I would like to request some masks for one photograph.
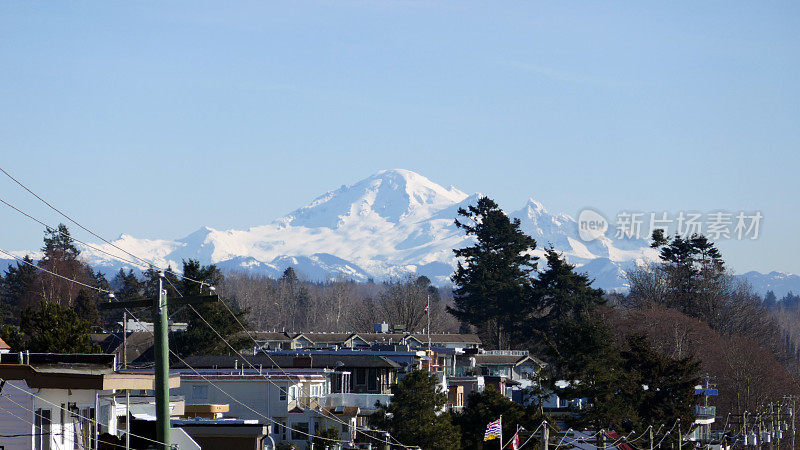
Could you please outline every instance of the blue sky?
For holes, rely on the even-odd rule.
[[[796,2],[560,2],[299,1],[295,2],[162,2],[0,3],[0,143],[2,166],[104,235],[179,238],[200,227],[239,228],[266,223],[330,189],[356,181],[384,168],[408,168],[443,184],[490,195],[512,211],[533,196],[551,210],[573,215],[588,205],[613,217],[619,210],[666,211],[759,210],[765,216],[759,240],[720,244],[733,269],[800,272],[797,201],[800,131],[800,5]],[[40,247],[41,229],[6,209],[2,216],[1,248],[16,249]],[[5,180],[0,182],[2,197],[54,223],[59,220]]]

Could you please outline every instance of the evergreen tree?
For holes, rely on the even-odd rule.
[[[781,298],[780,303],[783,308],[793,310],[797,310],[800,305],[800,296],[796,295],[790,290],[785,296]]]
[[[0,305],[3,323],[10,324],[18,324],[20,317],[20,310],[22,305],[30,304],[33,286],[37,276],[37,269],[32,266],[33,262],[31,258],[26,255],[23,259],[27,264],[21,262],[17,262],[16,266],[9,266],[2,280],[0,292]]]
[[[74,309],[78,316],[80,317],[88,323],[90,327],[102,326],[101,318],[97,306],[97,302],[96,298],[84,289],[81,289],[76,298],[74,304]]]
[[[670,427],[678,418],[683,423],[691,423],[694,419],[694,407],[695,401],[694,388],[699,382],[700,361],[692,357],[677,359],[670,358],[655,351],[645,335],[628,335],[627,340],[627,349],[621,353],[623,361],[622,368],[628,372],[634,374],[638,382],[635,390],[626,393],[627,397],[638,406],[638,411],[643,427],[652,426],[657,429],[661,426]]]
[[[777,298],[775,294],[772,290],[769,290],[765,295],[763,302],[763,306],[768,309],[774,309],[777,305]]]
[[[90,335],[90,324],[80,316],[74,309],[60,305],[56,303],[42,301],[38,308],[29,308],[23,311],[20,328],[24,336],[23,348],[32,352],[51,353],[95,353],[99,351],[99,347],[91,342]]]
[[[299,278],[296,273],[294,269],[290,265],[283,273],[281,279],[282,282],[286,283],[291,286],[297,286],[299,282]]]
[[[37,263],[39,267],[59,275],[91,286],[96,281],[92,269],[78,259],[80,253],[75,245],[68,229],[64,224],[59,224],[56,229],[47,227],[44,238],[44,244],[42,248],[43,256]],[[75,283],[48,273],[39,273],[33,290],[39,300],[50,302],[56,302],[71,307],[80,289]],[[26,307],[36,305],[27,304]]]
[[[575,266],[570,264],[556,251],[551,247],[546,252],[547,267],[533,283],[533,292],[532,299],[528,304],[529,308],[526,312],[526,320],[518,329],[523,336],[527,336],[538,342],[547,341],[553,333],[560,322],[567,319],[576,320],[583,318],[598,306],[605,303],[603,290],[591,287],[593,280],[589,279],[587,275],[574,272]]]
[[[56,229],[48,228],[46,229],[42,251],[44,254],[42,260],[45,264],[52,261],[77,260],[80,253],[75,245],[73,240],[67,227],[63,223],[58,225]]]
[[[219,337],[217,333],[229,341],[237,350],[250,347],[251,343],[246,337],[242,336],[243,330],[237,319],[245,325],[244,318],[246,311],[237,311],[234,305],[230,306],[236,318],[219,302],[203,303],[189,307],[178,314],[179,319],[189,323],[186,331],[174,333],[172,338],[175,343],[176,352],[182,356],[201,354],[228,354],[234,352]],[[177,285],[180,289],[179,296],[188,296],[209,295],[208,287],[218,285],[222,280],[222,276],[219,270],[215,265],[203,266],[196,260],[183,261],[183,280]],[[204,283],[203,287],[196,282],[189,279]]]
[[[437,377],[429,372],[416,370],[407,374],[392,388],[393,398],[389,406],[381,405],[376,413],[369,419],[372,426],[389,431],[394,438],[406,445],[417,446],[431,450],[454,450],[459,448],[460,440],[459,429],[453,424],[450,415],[440,413],[447,401],[447,395],[437,386]]]
[[[660,268],[666,273],[664,278],[667,283],[666,306],[713,324],[723,283],[725,274],[725,267],[720,251],[704,236],[695,234],[687,238],[676,235],[670,240],[665,237],[661,228],[653,232],[651,247],[660,249],[660,257],[663,263]]]
[[[0,327],[0,338],[10,346],[12,352],[18,352],[24,349],[24,337],[19,326],[15,325],[7,324]]]
[[[588,405],[580,412],[580,416],[574,420],[575,424],[600,429],[630,430],[634,428],[639,428],[640,420],[637,409],[637,404],[631,401],[629,393],[637,392],[638,380],[635,374],[625,371],[622,366],[623,359],[607,327],[601,321],[586,316],[576,319],[570,318],[561,320],[554,331],[553,347],[558,378],[569,382],[568,386],[557,391],[562,398],[575,399],[588,398]]]
[[[509,333],[518,323],[531,293],[531,274],[536,268],[536,258],[529,253],[536,248],[535,240],[521,231],[519,219],[511,220],[494,201],[485,196],[478,200],[477,205],[459,209],[457,213],[468,221],[464,222],[456,219],[455,225],[477,240],[476,245],[454,250],[455,255],[459,260],[456,271],[452,278],[455,285],[454,294],[454,306],[448,310],[459,319],[477,327],[485,342],[496,348],[505,348],[516,343],[509,341]]]
[[[527,408],[512,401],[492,387],[488,387],[482,392],[473,391],[468,397],[466,406],[462,412],[453,414],[453,421],[461,430],[461,448],[468,450],[480,450],[486,448],[493,450],[498,447],[496,441],[484,442],[483,437],[486,425],[502,416],[503,437],[506,439],[514,435],[518,425],[530,431],[536,430],[544,418],[537,409],[532,407]]]

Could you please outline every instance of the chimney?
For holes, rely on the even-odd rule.
[[[298,355],[293,358],[293,368],[312,368],[313,360],[311,355]]]

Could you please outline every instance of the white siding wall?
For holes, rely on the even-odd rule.
[[[10,384],[28,390],[24,382],[9,381],[3,389],[0,399],[0,434],[7,435],[32,434],[34,429],[34,416],[32,410],[34,410],[33,397],[22,392],[8,385]],[[4,446],[6,450],[27,450],[33,447],[33,436],[22,436],[24,437],[4,438],[0,438],[0,445]],[[15,405],[14,402],[15,402],[22,406]]]
[[[79,419],[74,419],[68,411],[63,412],[64,422],[62,427],[61,406],[73,403],[81,410],[95,407],[95,390],[72,390],[71,395],[68,390],[54,389],[31,389],[22,381],[9,381],[0,395],[0,435],[24,434],[29,436],[9,438],[0,438],[0,443],[6,450],[31,449],[37,441],[35,435],[36,413],[40,409],[50,411],[50,449],[71,449],[75,447],[73,438]],[[101,398],[98,419],[113,434],[116,430],[116,419],[108,399]],[[112,393],[109,391],[100,391],[100,395]],[[22,388],[25,392],[8,385],[12,384],[17,387]],[[38,398],[27,393],[35,394]]]

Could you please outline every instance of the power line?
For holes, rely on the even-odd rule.
[[[18,261],[54,276],[90,289],[92,289],[102,293],[110,294],[114,293],[112,291],[89,285],[73,279],[69,278],[46,269],[32,263],[16,256],[4,250],[0,249],[0,253],[2,253],[15,259]]]
[[[32,433],[28,434],[6,435],[0,435],[0,437],[4,437],[8,438],[19,437],[51,435],[57,436],[62,435],[67,435],[64,433]],[[28,419],[18,416],[11,411],[10,409],[6,408],[0,407],[0,409],[5,410],[9,414],[14,417],[28,424],[36,426],[36,424]],[[32,413],[42,418],[44,417],[35,411],[17,403],[5,396],[5,399],[18,406],[22,409]],[[83,444],[78,442],[73,439],[73,443],[84,449],[86,448]],[[56,443],[59,448],[62,447]]]
[[[216,328],[205,319],[202,315],[193,305],[189,304],[188,306],[229,348],[238,354],[238,350],[234,348],[226,338],[222,336]],[[375,432],[380,431],[367,428],[360,428],[356,425],[354,428],[376,441],[392,445],[391,442],[380,439],[370,435],[364,431]],[[343,425],[350,427],[350,424],[332,415],[326,415],[322,409],[318,410],[312,409],[313,411],[317,412],[326,418],[331,419]],[[287,395],[289,394],[284,388],[276,383],[265,375],[259,373],[265,380],[274,385],[282,392]],[[285,376],[291,376],[267,353],[268,357],[277,368],[282,371]],[[226,305],[227,309],[231,314],[244,329],[246,333],[248,331],[238,319],[231,309]],[[244,355],[240,355],[244,361],[248,363],[253,370],[257,370],[255,366]],[[165,278],[171,286],[175,289],[179,296],[184,296],[169,279]],[[405,448],[409,447],[404,445],[395,439],[396,444]],[[223,304],[225,304],[224,300],[220,299]]]
[[[249,409],[258,415],[276,424],[279,424],[291,431],[311,437],[316,437],[320,439],[332,441],[340,443],[346,443],[347,441],[336,440],[319,436],[314,436],[306,432],[286,426],[281,423],[254,410],[231,395],[206,378],[173,351],[169,351],[188,367],[230,398]],[[76,284],[108,294],[114,294],[110,291],[85,284],[78,281],[50,271],[17,257],[10,253],[0,249],[0,253],[3,253],[13,258],[39,270]],[[139,324],[143,326],[135,315],[126,308],[125,309]],[[164,443],[142,437],[155,443],[165,445]],[[190,281],[194,281],[201,284],[207,284],[198,281],[189,279]],[[35,394],[29,393],[31,395],[36,396]]]
[[[189,278],[175,272],[170,269],[165,269],[161,268],[152,261],[140,257],[120,247],[104,238],[80,223],[47,201],[10,174],[0,166],[0,170],[9,178],[43,203],[56,212],[80,228],[109,245],[136,259],[144,262],[156,268],[167,271],[185,280],[201,284],[205,284],[203,282]]]
[[[146,267],[151,266],[132,261],[109,252],[80,240],[62,231],[56,227],[53,227],[17,207],[1,198],[0,199],[0,203],[2,203],[19,213],[40,224],[48,229],[83,245],[96,251],[103,253],[121,261],[131,264],[138,267]]]
[[[17,386],[12,383],[6,383],[6,385],[10,386],[18,390],[39,400],[59,408],[62,406],[47,400],[40,396],[31,392],[29,392]],[[153,443],[161,445],[168,445],[162,442],[142,436],[136,435],[132,433],[129,433],[131,436],[146,440]],[[72,413],[78,418],[92,422],[99,426],[103,424],[97,420],[82,416],[76,413]],[[0,380],[4,380],[1,377]]]
[[[57,208],[10,174],[0,166],[0,170],[9,178],[25,190],[56,212],[80,228],[109,245],[138,260],[145,262],[154,267],[159,268],[158,265],[153,262],[138,256],[114,244],[75,220],[64,212]],[[51,229],[55,230],[62,234],[59,230],[53,228],[48,226],[39,220],[8,203],[0,199],[5,204],[20,213]],[[207,283],[187,277],[184,275],[176,273],[169,269],[161,269],[182,279],[199,284],[202,286]],[[132,263],[130,261],[102,250],[78,240],[69,236],[74,240],[125,262]],[[81,285],[95,289],[101,292],[110,293],[112,292],[86,285],[75,280],[71,280],[58,274],[52,274],[61,278],[72,281]],[[247,332],[246,328],[230,309],[226,303],[225,308],[233,315],[236,320],[243,328]],[[8,253],[3,251],[3,253],[7,254],[19,260],[20,259]],[[32,265],[26,261],[22,261],[27,264]],[[385,440],[380,442],[388,443]],[[231,345],[225,340],[226,344]],[[340,421],[343,424],[350,425]],[[325,417],[324,412],[322,417]],[[165,277],[168,281],[170,280]],[[48,271],[48,273],[53,273]]]
[[[284,424],[255,410],[248,405],[242,402],[210,380],[201,373],[199,372],[175,352],[170,349],[169,352],[197,375],[201,377],[205,381],[210,384],[224,394],[230,399],[243,406],[257,415],[264,418],[273,423],[281,426],[293,432],[299,433],[311,438],[317,437],[316,438],[339,443],[347,443],[347,441],[328,438],[320,436],[315,436],[301,430],[295,429]],[[125,309],[138,324],[142,325],[140,320],[131,312],[126,307]]]

